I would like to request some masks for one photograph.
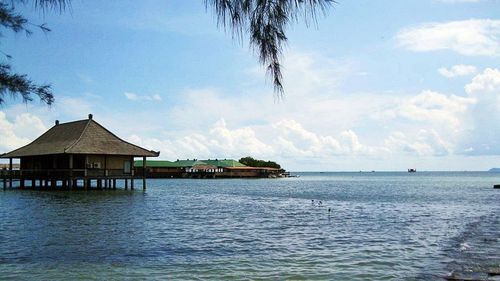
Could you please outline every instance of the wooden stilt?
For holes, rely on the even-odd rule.
[[[88,189],[89,181],[87,178],[84,178],[84,189],[87,190]]]
[[[125,190],[129,189],[128,188],[128,179],[125,178],[124,181],[125,181],[124,185],[125,183]]]
[[[36,184],[36,180],[33,178],[32,177],[31,184],[31,188],[35,188]]]
[[[135,175],[134,162],[134,157],[131,157],[130,161],[131,165],[131,169],[130,171],[131,175],[130,182],[130,189],[133,190],[134,188],[134,179]]]
[[[146,190],[146,157],[143,157],[143,171],[142,180],[143,184],[142,189],[145,190]]]
[[[113,189],[116,189],[116,179],[113,179],[113,181],[112,186],[113,184]]]
[[[21,175],[20,182],[20,188],[23,189],[25,188],[25,181],[23,177]]]
[[[69,156],[69,174],[68,185],[70,190],[72,190],[73,186],[73,156],[71,153]]]
[[[13,169],[12,158],[9,158],[9,188],[12,188],[13,186]]]

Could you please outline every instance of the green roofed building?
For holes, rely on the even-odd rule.
[[[231,159],[225,159],[219,160],[217,159],[213,160],[209,159],[207,160],[201,160],[204,162],[208,164],[223,168],[230,167],[244,167],[247,166],[235,160]]]
[[[222,160],[214,159],[202,160],[192,159],[192,160],[189,159],[185,160],[178,160],[174,161],[162,160],[146,160],[146,168],[191,168],[198,165],[206,165],[213,166],[218,168],[233,167],[245,167],[245,165],[235,160],[231,159],[220,159]],[[139,160],[134,162],[134,167],[143,167],[143,160]]]
[[[184,160],[169,161],[165,160],[154,160],[146,161],[146,176],[154,178],[211,178],[252,177],[277,177],[282,172],[279,169],[263,167],[249,167],[233,159],[209,159],[205,160],[189,159]],[[143,175],[143,161],[139,160],[134,162],[136,174]]]
[[[146,167],[151,168],[171,167],[177,167],[177,165],[175,162],[164,160],[147,160],[146,163]],[[134,161],[134,167],[143,167],[143,160],[136,160],[138,161]]]

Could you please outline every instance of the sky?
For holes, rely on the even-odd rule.
[[[36,31],[30,36],[2,31],[0,50],[13,58],[9,60],[16,72],[28,74],[34,81],[51,84],[57,100],[51,108],[37,101],[25,104],[18,99],[8,99],[0,108],[0,154],[27,144],[54,125],[56,119],[62,122],[85,119],[90,112],[96,121],[126,140],[161,153],[159,159],[189,159],[239,158],[247,156],[276,161],[290,171],[312,171],[405,170],[410,167],[419,170],[486,170],[500,165],[500,0],[456,0],[354,1],[340,0],[313,24],[306,26],[302,20],[287,28],[288,41],[283,54],[285,96],[280,100],[273,92],[273,87],[244,36],[241,41],[217,26],[215,17],[202,0],[192,1],[91,1],[73,0],[70,8],[63,12],[41,12],[28,5],[20,5],[16,8],[33,23],[46,23],[52,31],[46,34]]]

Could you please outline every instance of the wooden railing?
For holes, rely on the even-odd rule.
[[[77,178],[90,177],[119,177],[123,176],[128,177],[132,175],[132,173],[125,173],[123,169],[59,169],[23,169],[19,170],[0,170],[0,178],[33,178],[64,178],[73,177]]]

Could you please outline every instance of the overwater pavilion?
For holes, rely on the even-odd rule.
[[[159,157],[159,152],[151,151],[125,141],[115,135],[94,120],[91,113],[87,119],[65,123],[55,122],[54,126],[31,143],[13,151],[0,155],[0,158],[9,158],[9,171],[1,171],[3,179],[3,186],[13,187],[13,182],[18,180],[20,188],[30,187],[49,188],[61,187],[70,189],[79,187],[92,188],[94,183],[95,188],[116,188],[116,180],[123,180],[126,190],[130,181],[130,188],[134,189],[134,157],[142,157],[143,163],[146,163],[146,157]],[[13,159],[20,159],[19,170],[13,170]],[[143,189],[146,189],[146,179],[142,176]]]

